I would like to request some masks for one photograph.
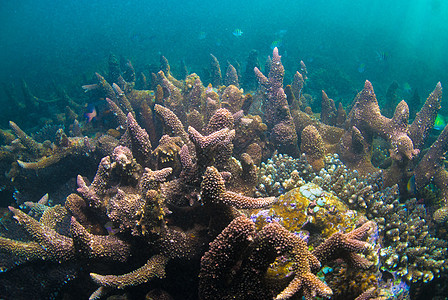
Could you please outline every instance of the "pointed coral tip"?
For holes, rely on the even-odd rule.
[[[26,167],[26,163],[20,160],[17,160],[17,162],[20,167],[25,169]]]
[[[373,87],[370,81],[368,80],[366,80],[365,83],[364,89],[373,89]]]
[[[127,115],[126,121],[128,126],[134,124],[136,124],[136,121],[134,117],[130,111]]]
[[[273,50],[273,55],[272,60],[274,61],[279,58],[281,58],[281,55],[280,57],[278,49],[276,46]]]

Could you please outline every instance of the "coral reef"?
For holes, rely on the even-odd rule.
[[[310,74],[302,60],[291,84],[283,86],[284,70],[278,50],[274,48],[272,58],[268,58],[263,74],[260,70],[256,51],[251,51],[243,76],[237,62],[228,63],[224,79],[217,56],[210,55],[208,86],[204,86],[199,75],[185,73],[181,80],[175,79],[167,58],[160,56],[160,68],[151,68],[150,74],[137,75],[131,61],[110,55],[107,75],[94,74],[91,84],[83,86],[87,100],[72,101],[62,90],[59,98],[64,99],[63,113],[53,118],[57,126],[49,125],[36,133],[11,121],[7,130],[1,130],[0,166],[5,175],[0,184],[16,198],[0,221],[0,296],[5,298],[26,295],[11,287],[11,280],[39,266],[55,272],[45,276],[59,288],[43,284],[36,297],[49,298],[52,293],[81,293],[83,298],[97,299],[118,295],[122,290],[135,298],[192,299],[296,299],[300,298],[367,299],[389,296],[394,286],[417,293],[430,283],[445,278],[448,269],[446,231],[448,216],[448,172],[444,163],[448,145],[446,127],[436,139],[431,130],[441,104],[442,88],[439,82],[410,125],[409,108],[405,101],[399,102],[391,118],[382,114],[371,83],[367,81],[346,112],[341,102],[335,103],[321,88],[321,113],[313,96],[307,93]],[[24,106],[42,112],[51,101],[35,97],[24,83]],[[393,85],[387,97],[395,100]],[[89,119],[81,118],[86,109]],[[32,280],[40,280],[46,274],[39,275]]]
[[[375,221],[378,225],[378,233],[382,238],[379,260],[383,269],[395,274],[407,282],[428,282],[440,276],[447,269],[446,252],[447,241],[436,237],[431,231],[428,215],[423,204],[419,204],[415,198],[407,200],[402,204],[399,199],[399,189],[397,185],[385,189],[381,173],[368,177],[361,177],[358,172],[351,171],[336,157],[327,157],[325,167],[316,173],[307,162],[306,156],[296,159],[283,155],[274,156],[267,164],[262,165],[260,172],[261,183],[257,186],[258,194],[263,196],[278,194],[278,188],[288,191],[293,190],[278,198],[281,202],[283,197],[294,191],[293,187],[300,186],[300,190],[306,186],[305,182],[311,181],[321,187],[323,191],[315,188],[312,195],[325,193],[325,190],[333,193],[355,212],[349,217],[353,219],[360,213],[364,212],[367,218]],[[327,231],[334,223],[330,218],[331,214],[324,208],[329,203],[317,197],[315,200],[318,211],[312,215],[317,217],[324,207],[321,224],[324,223]],[[286,222],[292,218],[288,216],[289,205],[278,211],[273,210],[265,213],[269,218],[281,219]],[[306,219],[295,216],[295,221],[302,225]],[[297,231],[297,225],[292,224],[285,227]],[[443,209],[439,209],[440,215],[439,219],[443,220]],[[300,168],[303,172],[293,172],[295,168]],[[295,202],[294,206],[304,207]],[[314,223],[319,224],[318,219],[314,219]],[[308,208],[308,214],[314,212]],[[340,208],[334,211],[344,211]],[[310,208],[311,203],[305,205]]]

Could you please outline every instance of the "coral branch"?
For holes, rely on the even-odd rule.
[[[372,247],[369,243],[359,240],[373,233],[376,227],[374,222],[370,221],[365,223],[360,227],[350,232],[345,234],[338,232],[334,234],[320,245],[312,252],[317,258],[317,259],[323,263],[329,260],[339,258],[343,259],[352,266],[365,269],[370,267],[373,263],[360,256],[356,253],[361,253],[372,248]]]
[[[25,147],[32,153],[35,155],[39,155],[42,148],[41,144],[37,142],[29,136],[22,130],[20,128],[17,124],[11,121],[10,120],[9,124],[11,128],[20,140]]]
[[[78,187],[77,191],[87,200],[88,200],[90,205],[96,207],[101,207],[101,201],[100,197],[105,191],[109,179],[111,167],[111,160],[109,156],[105,156],[101,161],[96,174],[93,181],[88,187],[82,176],[78,175],[77,180]]]
[[[262,198],[254,198],[245,196],[226,190],[224,181],[221,175],[216,168],[212,166],[213,167],[208,167],[203,177],[203,180],[201,184],[202,190],[202,196],[205,201],[209,201],[213,203],[223,203],[231,206],[237,208],[241,208],[252,209],[264,207],[268,206],[272,204],[278,200],[274,197]]]
[[[442,162],[445,158],[444,154],[448,151],[448,127],[447,125],[434,143],[426,153],[415,169],[415,181],[417,189],[420,189],[429,184],[431,180],[436,178],[438,173],[444,173],[444,170]],[[448,195],[447,186],[446,182],[440,182],[439,187],[442,191],[443,194]]]
[[[184,143],[188,144],[189,140],[188,134],[184,131],[183,125],[176,115],[169,109],[157,104],[154,107],[154,111],[160,116],[164,123],[165,127],[165,132],[171,136],[177,136],[181,138]]]
[[[233,65],[229,64],[227,69],[225,78],[224,80],[224,84],[227,86],[233,85],[238,88],[239,88],[239,83],[237,71]]]
[[[117,121],[121,128],[126,128],[126,124],[127,124],[126,120],[127,120],[126,116],[116,103],[109,98],[106,98],[106,100],[110,108],[117,120]]]
[[[135,119],[135,113],[130,103],[125,94],[115,82],[112,86],[117,96],[117,98],[120,104],[127,112],[132,114]]]
[[[57,233],[56,231],[40,223],[31,217],[19,210],[9,206],[10,211],[14,213],[14,217],[43,249],[45,253],[41,258],[56,261],[64,261],[73,259],[75,253],[72,239]],[[33,244],[32,249],[36,248]]]
[[[138,162],[144,164],[149,162],[151,158],[151,144],[149,136],[145,130],[139,126],[137,122],[131,113],[128,113],[127,118],[127,127],[129,131],[129,135],[131,142],[133,152]]]
[[[428,97],[424,105],[421,109],[417,114],[413,122],[408,129],[408,134],[414,144],[414,148],[420,148],[424,142],[428,134],[434,125],[435,120],[439,111],[442,98],[442,87],[440,82],[438,82],[434,90]]]
[[[225,280],[228,270],[234,266],[240,258],[240,255],[255,237],[255,225],[247,218],[242,216],[233,220],[215,239],[210,245],[210,249],[205,253],[201,259],[201,270],[199,276],[200,280],[199,295],[201,299],[212,299],[218,295],[221,288],[225,288]]]
[[[70,231],[73,238],[74,246],[78,254],[80,254],[88,258],[110,260],[123,262],[127,260],[130,254],[130,245],[122,241],[116,236],[111,235],[103,236],[90,234],[82,225],[78,223],[74,217],[71,217],[71,227]]]
[[[155,255],[149,259],[145,265],[138,269],[132,272],[122,275],[117,276],[115,275],[101,275],[93,273],[90,274],[94,282],[102,286],[108,287],[112,288],[123,289],[130,286],[135,286],[144,283],[148,282],[155,278],[165,278],[165,266],[169,260],[167,258],[161,255]]]

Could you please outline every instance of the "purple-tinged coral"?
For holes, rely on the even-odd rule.
[[[318,171],[324,167],[324,161],[326,149],[322,138],[317,129],[313,125],[309,125],[302,130],[301,139],[301,151],[304,152],[308,161],[312,166],[315,171]]]
[[[194,182],[199,179],[197,178],[198,174],[198,167],[194,160],[194,156],[190,154],[190,150],[189,149],[185,144],[181,149],[179,153],[180,159],[182,166],[182,170],[180,175],[180,179],[181,178],[187,182]]]
[[[445,128],[434,143],[426,153],[417,166],[415,170],[415,181],[417,189],[422,188],[431,182],[439,171],[444,171],[442,163],[444,159],[444,155],[448,150],[448,127]],[[440,187],[442,191],[447,191],[447,186],[445,181]],[[448,195],[448,193],[446,192],[443,194]]]
[[[166,57],[162,55],[160,58],[160,68],[163,72],[166,77],[172,84],[178,88],[181,88],[183,84],[182,81],[180,81],[173,77],[172,73],[171,72],[171,68],[169,63]]]
[[[235,219],[220,233],[210,245],[210,249],[205,253],[201,259],[201,270],[199,276],[200,280],[199,293],[199,297],[204,300],[208,299],[212,299],[220,295],[227,287],[228,283],[223,279],[227,277],[227,272],[237,264],[241,254],[246,249],[253,239],[255,235],[255,226],[253,222],[243,216]]]
[[[165,131],[168,135],[180,137],[185,144],[188,144],[189,140],[188,134],[185,131],[182,123],[176,115],[169,109],[163,106],[156,104],[154,107],[154,111],[158,114],[163,121],[165,126]]]
[[[442,87],[440,82],[438,82],[434,90],[428,97],[425,103],[421,109],[417,114],[413,122],[408,129],[408,134],[413,142],[415,148],[420,148],[424,142],[428,134],[434,125],[435,120],[439,109],[442,98]]]
[[[151,151],[151,144],[149,136],[145,130],[139,126],[132,114],[128,112],[127,119],[127,127],[133,152],[138,162],[142,164],[146,164],[150,161],[152,152]]]
[[[299,237],[290,232],[276,222],[274,222],[265,226],[258,235],[255,244],[259,244],[259,249],[265,244],[267,249],[256,250],[251,256],[255,260],[259,261],[266,266],[267,261],[262,260],[270,257],[265,255],[257,255],[265,252],[273,254],[277,257],[283,255],[289,255],[293,264],[291,268],[294,275],[293,279],[283,291],[274,298],[278,300],[288,299],[301,290],[305,299],[310,300],[318,296],[328,297],[332,295],[332,290],[312,273],[312,270],[320,267],[320,263],[316,257],[308,251],[306,243]],[[260,262],[254,264],[260,264]]]
[[[76,254],[92,259],[99,259],[113,261],[119,261],[123,262],[127,260],[130,254],[130,245],[120,239],[114,235],[94,235],[90,233],[73,217],[71,217],[71,225],[70,232],[73,238],[73,243]]]
[[[333,99],[328,98],[327,94],[322,89],[322,94],[321,115],[321,121],[325,124],[334,126],[336,124],[337,112],[335,104],[333,100]]]
[[[293,156],[298,155],[299,151],[297,146],[298,140],[295,128],[293,123],[285,122],[280,122],[273,127],[271,133],[271,140],[274,146],[278,150],[283,153],[287,153]]]
[[[382,115],[372,86],[370,82],[366,80],[364,88],[355,98],[353,107],[349,115],[349,122],[351,126],[356,126],[364,137],[370,144],[374,135],[379,135],[391,144],[391,157],[396,160],[406,159],[410,160],[419,153],[419,149],[415,149],[412,141],[408,134],[407,130],[409,114],[409,109],[405,101],[401,101],[397,106],[393,118],[390,119]]]
[[[127,123],[126,120],[127,120],[126,116],[116,103],[109,98],[106,98],[106,100],[112,112],[117,120],[118,123],[121,128],[126,128]]]
[[[234,125],[234,119],[232,114],[229,110],[225,108],[221,108],[221,109],[216,110],[212,117],[210,119],[205,129],[205,132],[207,135],[225,128],[232,129],[233,129]]]
[[[258,68],[254,69],[256,76],[258,77],[259,83],[265,87],[267,91],[266,99],[263,105],[265,113],[265,118],[268,128],[272,128],[273,132],[271,136],[274,144],[279,151],[293,155],[298,155],[297,136],[295,127],[289,108],[286,95],[283,90],[283,84],[284,68],[281,62],[281,58],[278,53],[278,49],[274,47],[272,60],[268,77],[264,76]]]
[[[231,132],[228,128],[224,128],[218,131],[216,131],[206,136],[204,136],[197,131],[197,130],[190,126],[188,130],[190,138],[196,146],[200,149],[205,152],[209,152],[215,149],[218,144],[224,141]]]
[[[262,198],[255,198],[244,196],[240,194],[229,191],[227,191],[225,185],[224,181],[222,177],[216,168],[212,166],[207,168],[206,172],[204,174],[203,179],[201,185],[202,190],[201,194],[205,202],[218,203],[223,203],[231,206],[237,208],[254,209],[268,206],[278,200],[274,197]]]
[[[97,208],[101,206],[101,201],[100,197],[104,194],[109,180],[111,168],[111,160],[109,156],[107,156],[102,159],[100,163],[96,174],[91,184],[88,186],[82,176],[78,175],[77,180],[78,187],[77,191],[88,201],[89,205]]]
[[[31,217],[19,210],[9,206],[10,211],[14,213],[14,217],[23,227],[40,246],[43,250],[38,250],[38,253],[30,254],[34,259],[37,254],[41,255],[40,259],[54,261],[65,261],[73,259],[75,255],[73,240],[56,232],[56,231],[40,223]],[[31,250],[36,250],[37,246],[33,243],[25,247]]]
[[[372,249],[372,245],[366,242],[360,241],[374,232],[376,227],[375,223],[370,221],[365,223],[360,227],[348,233],[337,232],[320,245],[312,252],[317,258],[317,259],[323,263],[328,260],[337,258],[341,258],[347,262],[348,264],[357,268],[362,268],[364,269],[370,267],[373,263],[358,254],[370,249]]]
[[[138,220],[138,212],[142,209],[145,204],[145,199],[141,195],[129,190],[122,188],[124,189],[117,189],[117,192],[109,200],[106,205],[107,212],[106,213],[109,219],[117,225],[117,229],[121,232],[134,229],[136,227]]]
[[[201,261],[200,282],[200,299],[214,299],[218,297],[222,299],[230,299],[234,298],[243,299],[288,299],[301,290],[306,299],[312,299],[317,295],[327,297],[332,294],[331,289],[313,274],[312,270],[320,266],[319,262],[308,250],[305,242],[275,222],[263,227],[260,232],[256,233],[253,223],[245,217],[238,217],[232,221],[210,245],[210,250],[206,252]],[[267,286],[274,283],[272,278],[267,279],[266,272],[278,257],[289,257],[292,262],[291,270],[294,278],[288,282],[284,281],[277,282],[273,291]]]
[[[187,91],[185,96],[184,97],[186,101],[186,103],[185,103],[190,109],[193,108],[200,110],[203,105],[204,105],[205,101],[205,89],[203,85],[201,80],[197,74],[194,73],[187,76],[185,84],[186,84]]]
[[[166,168],[159,170],[154,171],[148,168],[145,168],[144,172],[140,179],[139,184],[139,190],[143,192],[144,196],[148,190],[152,189],[156,190],[159,188],[160,184],[166,181],[168,176],[169,177],[172,173],[173,169],[171,168]]]
[[[180,166],[178,156],[181,148],[184,144],[181,138],[176,136],[177,137],[172,137],[167,135],[163,135],[159,140],[159,144],[153,152],[153,155],[160,169],[161,168],[169,167],[173,168],[173,173],[178,173]]]
[[[205,125],[204,121],[204,117],[199,111],[195,109],[191,109],[187,114],[187,121],[189,125],[195,128],[200,131],[202,131]]]
[[[183,98],[181,92],[181,90],[165,77],[164,73],[161,70],[157,75],[159,81],[161,85],[164,89],[168,91],[169,97],[165,101],[164,105],[169,109],[176,114],[176,116],[184,122],[186,119],[186,113],[183,102]]]
[[[105,98],[108,98],[113,100],[116,101],[116,95],[114,90],[110,84],[105,80],[105,78],[98,73],[95,73],[98,82],[98,86],[104,94]]]
[[[245,101],[245,97],[242,91],[243,90],[238,89],[238,87],[234,85],[228,85],[224,90],[221,96],[221,105],[222,107],[227,109],[233,113],[235,113],[242,109],[243,105]]]
[[[302,75],[302,74],[297,71],[296,72],[294,75],[293,83],[291,84],[291,88],[293,92],[295,98],[299,103],[301,102],[302,90],[304,86],[304,79]]]
[[[87,137],[76,137],[72,138],[68,138],[65,140],[66,144],[62,145],[56,145],[48,154],[48,156],[44,156],[34,162],[25,162],[17,159],[19,166],[25,169],[30,169],[34,170],[43,169],[53,165],[57,163],[65,158],[72,156],[84,156],[88,155],[96,149],[96,141]]]

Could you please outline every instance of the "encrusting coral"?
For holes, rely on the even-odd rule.
[[[377,277],[382,272],[410,284],[423,284],[439,277],[447,271],[446,241],[437,236],[437,231],[447,225],[447,172],[442,163],[448,144],[446,127],[432,145],[426,144],[441,102],[442,87],[438,84],[412,123],[408,125],[409,109],[405,101],[399,102],[391,119],[382,115],[371,83],[366,81],[363,89],[355,98],[348,114],[322,91],[322,109],[319,121],[308,106],[311,96],[303,94],[307,78],[312,76],[303,62],[291,85],[283,87],[284,68],[277,47],[265,67],[265,76],[259,69],[255,51],[249,57],[250,75],[239,78],[239,64],[228,65],[224,80],[218,59],[211,54],[209,84],[206,88],[197,74],[186,74],[182,81],[175,79],[166,57],[161,57],[161,70],[154,70],[145,86],[151,86],[154,90],[137,90],[135,69],[126,59],[120,64],[114,55],[109,58],[109,75],[95,74],[95,84],[82,87],[93,97],[99,97],[111,114],[97,129],[87,122],[81,127],[74,111],[66,110],[65,118],[71,130],[57,129],[53,141],[42,141],[10,122],[11,132],[3,131],[1,137],[10,144],[3,148],[12,187],[26,170],[43,172],[77,159],[92,158],[97,167],[92,173],[78,173],[76,195],[72,190],[53,206],[48,196],[41,201],[26,199],[18,203],[28,214],[14,207],[9,208],[26,235],[22,240],[6,230],[0,238],[0,251],[12,257],[2,266],[3,276],[41,261],[66,267],[68,277],[75,278],[71,270],[81,270],[78,281],[90,283],[85,288],[94,300],[124,289],[141,295],[162,294],[169,298],[232,299],[277,299],[329,297],[368,299],[382,294],[389,286]],[[433,224],[423,204],[414,198],[403,198],[413,192],[418,194],[432,182],[439,190],[439,201],[442,205],[434,214]],[[373,143],[381,137],[389,148],[388,164],[382,171],[372,164]],[[255,94],[245,94],[240,87],[254,86],[257,78],[260,85]],[[416,190],[405,194],[406,184],[415,181]]]

